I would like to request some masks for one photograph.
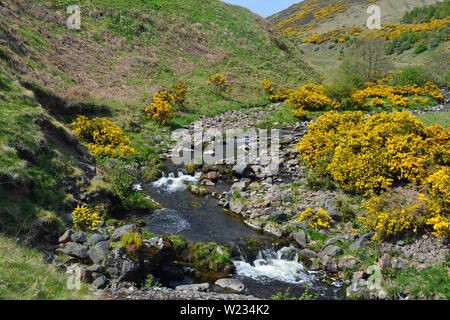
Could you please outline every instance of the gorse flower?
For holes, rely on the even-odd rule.
[[[173,99],[174,103],[178,105],[182,105],[185,103],[186,97],[187,92],[188,88],[184,82],[185,81],[179,80],[173,87],[174,92],[173,95]]]
[[[211,86],[216,92],[216,93],[221,92],[226,92],[230,93],[233,89],[232,85],[226,81],[225,77],[223,75],[219,74],[214,74],[209,77],[209,82],[208,80],[207,85]]]
[[[166,124],[168,120],[173,119],[174,117],[171,104],[174,100],[174,96],[173,96],[167,91],[163,90],[155,94],[151,106],[146,108],[145,111],[148,119],[153,119],[162,125]],[[179,88],[182,92],[181,83]],[[177,99],[181,100],[182,98],[179,96]]]
[[[330,224],[331,218],[324,209],[322,209],[315,211],[310,208],[309,208],[304,211],[301,214],[297,221],[298,222],[306,221],[309,223],[310,227],[315,229],[318,228],[330,228]]]
[[[95,155],[100,154],[110,157],[123,157],[135,153],[135,149],[131,147],[131,141],[123,133],[121,129],[106,118],[99,118],[97,117],[91,120],[84,116],[79,115],[75,121],[70,124],[74,128],[76,133],[82,142],[86,143],[89,150]]]
[[[299,89],[292,92],[285,102],[291,106],[293,110],[297,109],[312,110],[322,110],[328,107],[333,107],[331,108],[336,109],[340,107],[339,103],[335,102],[324,93],[324,87],[320,85],[318,86],[311,83],[304,85]]]
[[[101,222],[98,213],[93,212],[92,210],[87,207],[83,205],[79,206],[76,207],[72,213],[73,221],[73,227],[77,230],[84,231],[91,230],[97,225]]]
[[[429,175],[434,172],[436,165],[448,165],[450,157],[450,132],[439,125],[426,127],[415,117],[406,112],[381,113],[367,117],[361,112],[347,112],[341,115],[334,111],[330,111],[317,119],[315,123],[308,126],[308,132],[297,147],[301,157],[307,164],[321,174],[328,174],[344,188],[352,192],[361,193],[385,189],[390,186],[396,181],[407,181],[423,184]]]

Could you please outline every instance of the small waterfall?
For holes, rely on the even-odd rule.
[[[275,280],[285,282],[287,283],[300,284],[314,281],[315,277],[304,270],[303,264],[298,261],[298,252],[296,248],[292,246],[284,247],[277,251],[273,249],[264,249],[259,251],[255,260],[251,262],[243,260],[241,261],[233,261],[236,267],[237,275],[261,281],[271,281]]]
[[[195,176],[187,175],[183,174],[182,172],[178,172],[178,176],[173,172],[167,174],[163,172],[163,176],[158,180],[152,183],[153,186],[161,189],[167,192],[174,192],[186,190],[188,183],[195,183],[199,181],[202,172],[196,172]]]

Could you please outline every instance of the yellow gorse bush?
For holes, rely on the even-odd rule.
[[[185,103],[187,91],[188,89],[187,85],[181,80],[179,80],[173,87],[174,92],[173,97],[174,103],[178,105],[182,105]]]
[[[211,86],[216,92],[226,91],[226,92],[230,93],[233,89],[232,85],[226,81],[225,77],[223,75],[219,74],[210,75],[207,85]]]
[[[449,205],[450,205],[450,167],[443,167],[442,169],[436,172],[425,181],[431,185],[431,194],[435,197],[441,199]]]
[[[125,136],[119,127],[106,118],[101,118],[97,117],[91,120],[84,116],[79,115],[75,121],[71,123],[71,125],[82,142],[86,143],[89,150],[95,155],[100,154],[110,157],[123,157],[135,153],[135,149],[131,147],[131,142],[128,137]]]
[[[393,106],[405,107],[405,108],[409,106],[409,100],[406,96],[414,96],[414,101],[417,102],[426,103],[429,101],[418,97],[419,95],[430,97],[438,101],[443,101],[444,99],[438,86],[428,82],[421,88],[416,85],[390,86],[382,81],[380,82],[370,82],[366,83],[366,88],[361,90],[354,90],[351,94],[351,98],[352,102],[356,107],[360,107],[364,105],[373,105],[382,106],[386,104],[386,101],[379,99],[381,98],[385,98],[389,100]],[[373,98],[369,104],[365,104],[365,101],[369,98]],[[384,101],[384,103],[380,102]]]
[[[97,225],[101,222],[100,218],[98,214],[87,207],[83,205],[79,206],[76,207],[72,213],[73,221],[73,227],[77,230],[84,231],[91,230]]]
[[[174,118],[174,116],[171,103],[174,101],[174,97],[167,91],[163,90],[163,91],[156,93],[153,98],[153,103],[152,101],[151,106],[146,108],[145,111],[148,119],[153,119],[162,125],[166,125],[167,121]]]
[[[448,165],[450,157],[450,131],[438,125],[430,127],[426,127],[415,117],[406,112],[381,113],[367,117],[361,112],[347,112],[342,115],[334,111],[330,111],[317,119],[315,123],[308,126],[308,132],[297,147],[301,157],[310,166],[322,174],[328,174],[346,190],[358,193],[384,189],[390,186],[396,181],[405,181],[423,184],[429,175],[435,172],[438,165]]]
[[[298,222],[306,221],[309,223],[310,227],[315,229],[318,228],[330,228],[330,224],[331,218],[324,209],[317,210],[313,210],[309,208],[304,211],[301,214],[297,221]]]
[[[273,95],[275,90],[270,80],[266,78],[264,78],[262,82],[264,89],[267,94]]]
[[[362,224],[364,228],[375,232],[374,240],[394,236],[406,231],[411,231],[416,232],[425,226],[428,220],[428,216],[425,204],[417,197],[408,200],[403,194],[399,196],[404,198],[401,201],[397,195],[393,195],[389,193],[384,193],[379,196],[374,195],[365,201],[362,207],[366,210],[365,215],[358,218],[358,222]]]
[[[294,90],[282,87],[277,90],[277,91],[275,95],[270,96],[269,100],[274,103],[280,102],[284,102],[294,91]]]
[[[304,85],[299,89],[292,92],[286,101],[292,108],[292,110],[300,109],[309,110],[322,110],[329,107],[336,109],[340,107],[339,103],[336,102],[327,96],[324,92],[324,87],[321,85],[315,85],[310,83]]]

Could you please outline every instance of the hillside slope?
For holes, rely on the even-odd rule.
[[[293,87],[316,76],[306,65],[297,49],[273,30],[265,20],[243,8],[229,5],[217,0],[181,0],[167,1],[157,0],[105,1],[95,0],[71,1],[0,1],[0,148],[2,152],[0,156],[0,230],[15,232],[26,222],[27,228],[35,218],[70,212],[80,197],[80,190],[85,191],[95,171],[95,162],[66,126],[78,115],[106,116],[123,129],[137,151],[133,161],[144,162],[150,158],[157,159],[162,150],[148,137],[160,136],[168,140],[168,131],[145,117],[144,109],[151,103],[153,94],[163,88],[169,89],[181,78],[189,86],[185,106],[177,111],[173,126],[184,124],[200,116],[268,102],[261,84],[263,77],[270,77],[275,82]],[[233,94],[225,96],[213,94],[206,84],[209,76],[217,72],[222,73],[234,88]],[[66,26],[67,17],[66,8],[73,4],[81,4],[81,31],[69,30]]]
[[[382,24],[399,23],[405,13],[411,10],[415,7],[420,7],[433,4],[443,1],[439,0],[407,0],[403,1],[379,0],[305,0],[286,9],[272,16],[268,17],[268,20],[275,24],[284,34],[295,38],[299,37],[303,39],[315,33],[321,34],[336,29],[347,28],[361,28],[367,31],[367,20],[369,16],[366,11],[369,5],[375,4],[381,7]]]
[[[264,95],[259,84],[266,75],[276,81],[293,85],[308,80],[311,74],[296,49],[280,37],[265,20],[243,8],[229,5],[217,0],[184,0],[164,1],[158,0],[106,1],[94,0],[72,1],[62,0],[49,2],[36,0],[16,1],[6,0],[0,4],[2,19],[0,23],[0,50],[2,59],[9,64],[22,81],[32,81],[64,98],[78,100],[94,101],[111,105],[130,105],[142,107],[149,102],[148,98],[162,87],[170,87],[179,79],[185,80],[189,88],[187,108],[202,113],[210,111],[212,105],[237,105],[243,102],[256,101]],[[223,73],[235,88],[232,101],[226,101],[213,95],[205,84],[208,77],[217,72]],[[81,4],[81,30],[77,32],[66,29],[66,8],[73,4]]]

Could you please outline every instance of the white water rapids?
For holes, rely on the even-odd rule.
[[[258,256],[256,260],[252,262],[247,262],[244,257],[241,257],[241,261],[233,261],[236,267],[237,275],[250,278],[255,280],[266,281],[276,280],[288,283],[299,284],[314,281],[315,277],[305,271],[302,263],[298,261],[298,250],[292,246],[288,247],[284,247],[277,251],[270,249],[265,249],[258,252]]]
[[[186,190],[188,183],[197,183],[199,180],[202,173],[200,172],[196,172],[195,176],[188,175],[178,172],[178,177],[175,177],[174,173],[164,174],[163,172],[163,176],[158,180],[151,184],[155,187],[160,188],[168,192],[174,192]]]

